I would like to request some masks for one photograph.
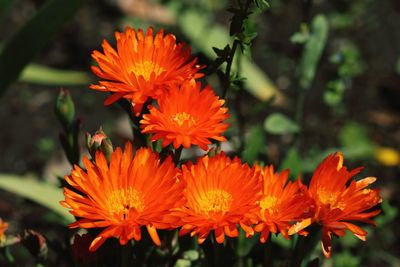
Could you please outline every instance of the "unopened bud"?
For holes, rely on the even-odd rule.
[[[96,153],[97,150],[100,150],[105,155],[107,160],[109,161],[113,152],[113,146],[111,140],[104,132],[101,128],[92,136],[88,133],[86,133],[86,141],[88,150],[92,157],[94,157]]]
[[[64,89],[61,89],[56,101],[56,106],[55,108],[56,114],[58,118],[64,127],[69,128],[72,124],[74,120],[75,116],[75,108],[74,103],[70,94],[68,90]]]

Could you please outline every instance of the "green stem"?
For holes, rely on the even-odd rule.
[[[235,39],[231,50],[229,55],[227,59],[227,64],[225,72],[224,82],[223,87],[222,98],[225,99],[227,94],[227,92],[230,86],[230,74],[234,56],[238,45],[239,45],[240,40]]]
[[[301,267],[304,260],[308,259],[314,250],[316,246],[319,242],[321,237],[319,232],[321,232],[319,227],[311,227],[309,231],[310,232],[308,236],[298,236],[298,238],[291,259],[290,267]]]
[[[273,266],[272,247],[272,241],[270,240],[268,240],[264,246],[264,255],[263,262],[262,266],[264,267]]]
[[[131,266],[130,257],[130,247],[129,243],[121,247],[121,267],[126,267]]]
[[[173,159],[176,166],[180,165],[179,164],[180,158],[182,153],[183,147],[181,146],[177,149],[175,149],[174,157]]]

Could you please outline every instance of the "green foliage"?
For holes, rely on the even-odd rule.
[[[245,233],[241,228],[239,231],[238,242],[236,248],[236,254],[240,257],[245,257],[250,253],[254,246],[258,243],[258,239],[257,237],[247,238]]]
[[[291,170],[290,174],[292,178],[296,178],[299,174],[300,175],[303,170],[302,158],[301,157],[297,148],[295,147],[291,147],[293,148],[290,148],[285,157],[280,168],[282,170],[286,169],[290,169]]]
[[[356,267],[360,266],[360,259],[357,257],[356,257],[347,251],[339,254],[335,254],[334,259],[333,257],[334,266],[337,267]]]
[[[51,210],[56,213],[62,217],[62,223],[66,224],[73,221],[73,216],[63,207],[59,203],[64,197],[61,189],[53,185],[31,178],[8,174],[0,174],[0,188],[20,196],[31,200]]]
[[[265,133],[262,126],[258,125],[251,128],[247,137],[245,140],[245,148],[242,154],[242,159],[247,162],[251,163],[255,162],[258,156],[265,150],[266,144],[265,137]]]
[[[227,44],[231,42],[228,31],[227,29],[217,24],[210,23],[211,18],[208,15],[194,9],[188,9],[179,13],[178,24],[183,34],[192,42],[194,46],[211,59],[215,60],[216,56],[213,47],[224,47],[225,50]],[[249,59],[245,57],[241,57],[240,64],[241,76],[246,77],[245,87],[243,87],[260,100],[265,101],[274,96],[281,96],[280,92],[265,73],[253,62]],[[236,72],[238,69],[237,64],[232,64],[232,71]]]
[[[335,107],[333,106],[337,106],[342,103],[343,94],[346,88],[344,81],[340,79],[336,80],[335,80],[328,82],[327,86],[324,92],[323,98],[325,103],[330,106]]]
[[[285,115],[281,113],[271,113],[265,120],[264,123],[264,128],[268,133],[280,135],[285,134],[289,134],[298,133],[300,130],[300,128],[295,122]]]
[[[71,0],[67,1],[61,0],[48,0],[37,13],[37,14],[24,24],[13,37],[7,40],[0,54],[0,95],[4,93],[8,86],[17,79],[23,69],[34,57],[38,53],[46,46],[51,39],[64,24],[78,9],[83,2],[83,0]]]
[[[321,14],[315,17],[312,22],[311,29],[311,33],[306,42],[304,48],[299,68],[299,75],[300,85],[303,89],[307,89],[310,87],[315,75],[318,64],[325,46],[328,35],[328,23],[326,17]]]
[[[306,23],[302,23],[300,26],[300,31],[295,33],[291,36],[290,41],[293,43],[302,44],[306,43],[310,36],[309,28],[308,27]]]
[[[334,80],[328,82],[323,97],[326,104],[332,107],[342,105],[342,101],[345,90],[351,86],[352,78],[359,75],[363,73],[366,69],[365,64],[362,59],[358,47],[354,44],[350,42],[342,42],[337,50],[330,58],[330,62],[338,66],[338,78]]]
[[[375,145],[370,139],[366,127],[356,122],[350,121],[344,125],[339,134],[339,141],[342,148],[344,154],[346,158],[351,160],[360,159],[371,159],[374,155],[375,149]]]
[[[35,84],[53,86],[57,85],[58,86],[63,85],[68,86],[88,85],[91,81],[90,77],[87,73],[78,71],[56,69],[41,65],[37,64],[31,63],[24,68],[19,79],[21,81]]]

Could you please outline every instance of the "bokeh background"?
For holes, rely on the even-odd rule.
[[[228,95],[227,103],[231,111],[231,129],[226,133],[230,141],[223,146],[232,154],[239,154],[249,162],[260,161],[274,164],[280,168],[291,167],[293,176],[300,174],[306,179],[322,158],[332,151],[339,150],[344,151],[345,161],[351,167],[366,166],[360,177],[375,176],[379,178],[374,186],[381,188],[383,213],[376,220],[378,224],[376,229],[369,228],[370,234],[367,242],[358,241],[349,235],[335,242],[333,259],[322,262],[323,266],[400,266],[400,223],[398,216],[400,189],[400,3],[396,0],[377,1],[371,0],[316,0],[312,1],[272,0],[264,11],[256,10],[246,23],[258,36],[240,58],[247,63],[236,69],[246,79],[241,89],[234,89]],[[105,95],[88,89],[88,85],[97,79],[90,72],[92,50],[100,49],[103,38],[114,44],[114,32],[128,26],[146,28],[150,26],[175,34],[178,40],[187,42],[202,64],[211,64],[215,57],[212,47],[222,48],[230,41],[228,31],[231,15],[226,9],[237,1],[193,0],[180,1],[168,0],[103,0],[71,1],[71,9],[62,9],[45,18],[37,28],[28,25],[48,3],[58,1],[26,0],[4,1],[0,1],[0,179],[8,176],[31,177],[57,186],[59,177],[67,174],[71,168],[57,139],[62,129],[54,113],[55,102],[60,88],[68,89],[75,101],[76,113],[82,124],[81,139],[84,144],[84,132],[94,133],[101,126],[117,145],[123,144],[124,140],[131,138],[128,116],[117,105],[103,107]],[[303,40],[313,29],[309,27],[317,14],[322,14],[328,23],[327,36],[312,84],[305,91],[304,113],[301,123],[301,145],[294,147],[295,135],[290,125],[281,131],[274,131],[274,123],[265,123],[269,115],[278,112],[294,120],[298,112],[296,108],[300,90],[299,71],[303,53]],[[51,211],[8,190],[0,189],[0,217],[9,223],[9,233],[17,234],[27,228],[37,230],[55,242],[68,238],[68,231]],[[19,266],[33,266],[34,262],[27,251],[21,248],[12,248]],[[12,48],[7,56],[1,55],[2,49],[25,28],[27,39]],[[206,79],[218,93],[220,89],[218,76],[214,73]],[[25,61],[27,65],[14,82],[10,73]],[[68,266],[68,261],[59,260],[53,255],[49,262],[60,264],[55,266]],[[71,16],[59,23],[63,12],[70,12]],[[46,30],[57,23],[61,24],[53,32]],[[186,152],[186,159],[196,155],[196,151]],[[287,243],[275,241],[284,250]],[[58,251],[52,246],[53,254]],[[281,266],[278,260],[274,266]]]

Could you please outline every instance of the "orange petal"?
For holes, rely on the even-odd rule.
[[[298,222],[290,227],[288,233],[290,235],[292,235],[302,230],[312,224],[312,219],[310,218],[308,218],[303,220],[299,222]]]
[[[322,232],[322,240],[321,245],[322,243],[322,249],[325,256],[325,257],[329,259],[331,255],[332,244],[331,235],[330,231],[325,228],[324,228]]]
[[[146,227],[150,236],[155,244],[158,246],[162,245],[161,244],[161,242],[157,233],[156,228],[152,225],[148,224],[147,226],[146,224]]]

